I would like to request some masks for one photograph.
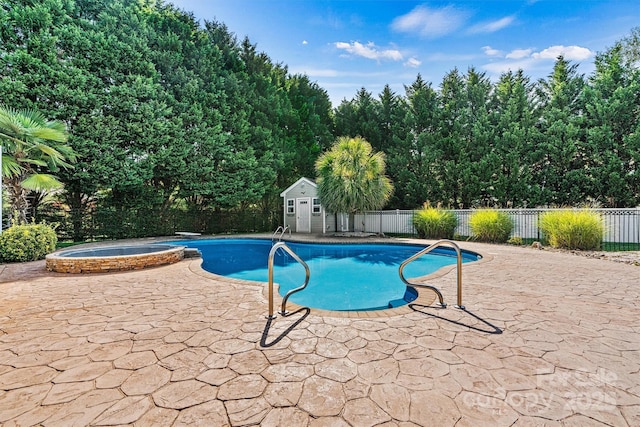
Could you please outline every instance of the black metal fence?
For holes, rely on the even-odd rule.
[[[632,208],[628,209],[590,209],[601,215],[605,226],[605,231],[601,247],[605,250],[612,251],[640,250],[640,208]],[[391,211],[372,211],[355,217],[355,231],[376,232],[382,232],[389,235],[406,236],[418,236],[412,221],[415,210],[393,210]],[[519,237],[526,243],[536,241],[543,241],[544,237],[538,225],[540,217],[543,213],[554,209],[498,209],[506,213],[512,218],[514,225],[511,237]],[[453,210],[458,219],[458,225],[455,232],[458,238],[464,239],[469,238],[473,235],[468,221],[474,210]]]
[[[276,228],[281,220],[281,212],[266,212],[256,209],[249,209],[241,211],[187,211],[176,209],[170,209],[162,211],[154,211],[143,209],[94,208],[80,211],[58,209],[42,209],[35,220],[39,222],[43,220],[56,226],[56,230],[59,240],[86,241],[173,235],[177,231],[199,232],[203,234],[244,233],[272,231]]]

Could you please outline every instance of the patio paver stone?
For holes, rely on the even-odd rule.
[[[446,310],[428,303],[434,294],[422,288],[420,301],[399,309],[362,313],[340,313],[305,309],[267,321],[266,285],[221,277],[203,271],[197,258],[150,269],[109,274],[81,275],[46,272],[43,261],[1,266],[0,275],[0,424],[8,426],[130,425],[177,426],[399,426],[640,426],[640,268],[629,264],[529,248],[461,242],[461,247],[482,253],[484,260],[463,266],[464,311],[454,308],[456,278],[453,269],[434,274],[427,281],[439,287],[450,305]]]

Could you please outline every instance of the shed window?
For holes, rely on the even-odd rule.
[[[312,207],[312,212],[315,213],[319,213],[321,212],[321,208],[320,199],[318,198],[313,198]]]
[[[295,212],[295,200],[293,199],[287,199],[287,206],[286,210],[287,214],[294,214]]]

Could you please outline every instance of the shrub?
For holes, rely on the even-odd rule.
[[[604,224],[601,215],[595,212],[584,209],[582,210],[568,210],[550,211],[543,214],[540,219],[540,227],[546,240],[550,246],[557,248],[589,250],[595,250],[600,248],[604,233]]]
[[[503,243],[507,241],[513,229],[513,223],[511,219],[506,213],[491,209],[482,209],[474,212],[471,216],[469,220],[470,225],[474,238],[481,241],[497,243]]]
[[[457,226],[458,222],[457,216],[453,212],[438,208],[431,207],[426,204],[423,208],[415,213],[413,219],[413,223],[416,228],[419,238],[442,239],[452,239],[454,236],[454,231]]]
[[[510,238],[509,238],[507,242],[509,244],[513,245],[520,246],[524,245],[524,242],[522,238],[518,236],[514,236]]]
[[[23,262],[32,261],[44,258],[46,254],[53,252],[55,249],[57,241],[57,237],[53,228],[45,224],[29,224],[27,225],[13,225],[0,234],[0,261],[5,262]]]

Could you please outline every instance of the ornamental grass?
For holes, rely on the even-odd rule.
[[[413,223],[420,238],[437,239],[452,239],[456,228],[458,224],[458,218],[453,212],[437,207],[430,207],[427,203],[422,208],[414,214]]]
[[[474,211],[469,220],[474,239],[485,242],[496,243],[506,243],[510,236],[514,226],[511,218],[506,213],[498,211],[494,209],[482,209]]]
[[[550,246],[557,248],[586,250],[596,250],[600,249],[604,234],[604,223],[601,215],[593,211],[586,209],[579,210],[562,210],[545,212],[540,219],[540,227],[546,240]]]

